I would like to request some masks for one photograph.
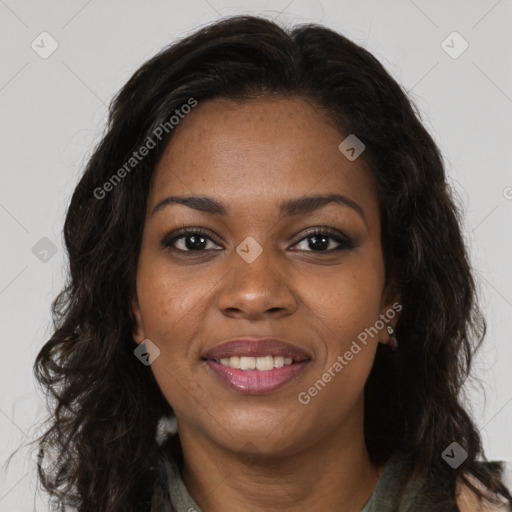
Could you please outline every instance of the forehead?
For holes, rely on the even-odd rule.
[[[342,193],[377,214],[377,200],[372,180],[362,158],[350,161],[337,148],[347,135],[336,128],[323,109],[307,99],[298,98],[269,98],[238,102],[225,99],[210,100],[200,104],[181,121],[166,148],[153,177],[148,204],[148,210],[167,194],[188,194],[213,196],[226,203],[242,207],[257,201],[262,209],[276,201],[307,194],[328,193]]]

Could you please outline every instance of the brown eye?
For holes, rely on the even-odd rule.
[[[335,230],[329,228],[327,229],[316,229],[308,233],[293,246],[303,244],[302,248],[296,250],[315,252],[329,252],[347,249],[351,249],[355,247],[354,243],[347,237]]]
[[[193,229],[187,229],[180,232],[165,236],[161,242],[162,247],[173,250],[184,252],[201,252],[207,250],[217,250],[221,249],[209,234],[201,230]],[[208,248],[208,242],[211,242],[210,246]]]

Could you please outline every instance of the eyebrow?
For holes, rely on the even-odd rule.
[[[308,196],[287,200],[280,204],[280,218],[308,213],[319,209],[332,202],[344,205],[349,207],[356,211],[363,219],[366,224],[366,220],[363,209],[355,202],[351,199],[340,194],[329,194],[327,195],[318,195]],[[165,207],[172,204],[180,204],[203,212],[225,216],[229,215],[229,208],[224,204],[210,197],[204,196],[169,196],[158,203],[154,208],[150,216],[152,216]]]

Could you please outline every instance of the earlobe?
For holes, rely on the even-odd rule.
[[[144,336],[144,332],[141,315],[140,308],[137,301],[134,298],[131,303],[131,314],[134,320],[134,327],[132,333],[133,338],[136,343],[139,344],[143,342],[145,338]]]
[[[383,329],[383,338],[387,341],[382,341],[382,343],[390,345],[392,350],[396,350],[398,346],[395,330],[402,308],[400,291],[392,280],[386,288],[383,294],[382,299],[381,318],[385,324],[385,329]]]

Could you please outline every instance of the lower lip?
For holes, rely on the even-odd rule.
[[[220,379],[233,389],[242,393],[255,395],[267,393],[279,388],[295,378],[297,378],[309,361],[307,360],[278,368],[263,371],[257,370],[247,370],[235,369],[221,364],[213,360],[209,360],[205,362]]]

